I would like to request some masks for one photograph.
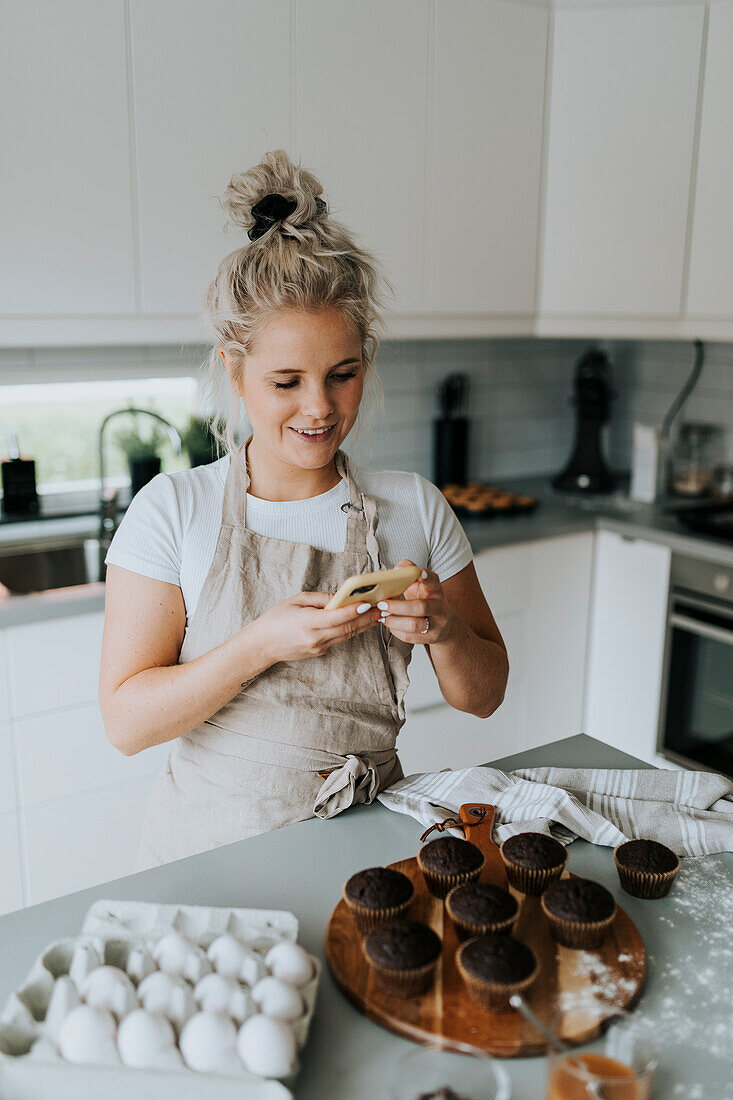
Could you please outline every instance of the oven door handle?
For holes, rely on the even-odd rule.
[[[729,646],[733,646],[733,630],[729,631],[725,629],[701,622],[693,618],[674,612],[669,619],[671,625],[707,639]]]

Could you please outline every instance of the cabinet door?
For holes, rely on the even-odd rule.
[[[107,738],[98,705],[92,704],[17,720],[15,724],[16,749],[19,767],[18,786],[21,806],[28,807],[110,786],[154,777],[164,764],[171,746],[167,744],[153,747],[128,758],[113,747]]]
[[[7,629],[10,670],[12,714],[17,717],[93,702],[97,700],[100,655],[104,615],[100,612],[16,626]]]
[[[355,232],[364,246],[378,256],[395,288],[396,300],[387,304],[395,313],[414,313],[429,309],[423,280],[426,274],[425,231],[425,159],[429,5],[420,0],[374,0],[361,4],[345,4],[340,0],[299,0],[297,7],[297,149],[305,165],[322,180],[333,216]]]
[[[612,746],[649,762],[655,762],[656,744],[671,553],[668,547],[637,540],[627,540],[612,532],[600,531],[596,537],[589,653],[586,687],[584,732]]]
[[[145,781],[27,810],[20,816],[24,830],[29,897],[28,904],[33,904],[133,873],[144,816],[152,781]]]
[[[206,4],[193,0],[131,0],[132,55],[138,167],[143,314],[200,314],[206,289],[225,255],[249,242],[245,232],[234,228],[225,236],[226,216],[218,202],[233,175],[259,162],[266,150],[292,147],[291,90],[292,43],[290,30],[291,4],[286,0],[207,0]]]
[[[547,8],[492,0],[437,0],[435,49],[432,196],[428,235],[428,276],[433,275],[429,298],[433,311],[443,314],[532,314],[534,303],[548,17]]]
[[[687,311],[689,315],[733,318],[733,205],[730,200],[733,189],[733,129],[731,125],[731,105],[733,101],[733,72],[730,61],[733,51],[733,4],[727,1],[710,5],[698,165],[693,224]]]
[[[2,875],[0,879],[0,914],[22,907],[24,903],[18,828],[18,821],[15,815],[0,817],[0,858],[2,862]]]
[[[0,724],[9,720],[10,716],[10,681],[7,658],[7,630],[0,630]]]
[[[0,143],[2,150],[2,198],[0,224],[3,258],[0,268],[0,310],[7,315],[135,313],[132,203],[126,61],[125,3],[121,0],[24,0],[1,0],[0,7]]]
[[[541,303],[542,313],[644,316],[679,315],[680,308],[704,12],[703,4],[674,5],[557,10],[555,24]]]

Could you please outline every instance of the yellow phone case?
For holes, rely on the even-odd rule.
[[[400,596],[419,577],[421,570],[416,566],[404,566],[391,569],[351,576],[342,584],[326,606],[326,611],[356,603],[366,602],[375,605],[381,601]]]

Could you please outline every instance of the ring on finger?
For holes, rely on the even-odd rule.
[[[425,616],[425,629],[419,632],[422,634],[425,634],[429,632],[430,626],[429,617]]]

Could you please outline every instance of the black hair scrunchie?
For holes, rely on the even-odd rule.
[[[251,208],[252,215],[255,219],[255,223],[248,231],[248,238],[253,241],[260,237],[278,222],[283,220],[295,211],[298,202],[276,193],[272,193],[265,196]],[[326,204],[321,198],[316,198],[317,214],[323,214],[326,210]]]

